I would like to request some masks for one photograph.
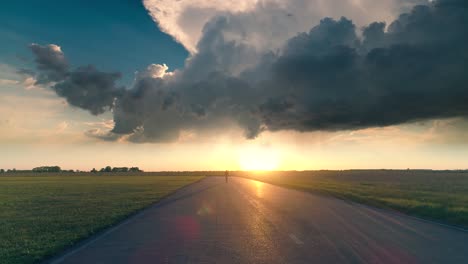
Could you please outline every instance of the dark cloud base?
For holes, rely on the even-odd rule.
[[[289,40],[279,52],[259,52],[247,44],[227,39],[228,34],[243,34],[235,14],[215,18],[206,24],[195,55],[188,59],[183,70],[161,78],[143,74],[130,89],[115,86],[120,74],[101,72],[90,66],[70,70],[63,53],[55,45],[42,46],[35,44],[30,46],[36,58],[38,83],[52,83],[51,87],[72,105],[85,109],[96,115],[112,108],[115,124],[112,134],[129,136],[129,140],[136,142],[176,140],[182,130],[204,130],[235,122],[245,130],[245,136],[252,139],[264,130],[329,131],[396,125],[419,120],[468,116],[468,48],[468,2],[464,0],[440,0],[427,5],[415,6],[410,13],[403,14],[387,27],[384,23],[376,22],[363,29],[363,37],[358,37],[353,22],[345,18],[338,20],[325,18],[316,27]]]

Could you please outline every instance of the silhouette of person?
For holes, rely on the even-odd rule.
[[[229,172],[227,169],[225,172],[225,182],[228,183]]]

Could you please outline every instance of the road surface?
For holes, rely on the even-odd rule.
[[[468,233],[463,231],[368,207],[332,198],[283,188],[251,180],[233,178],[226,184],[223,177],[209,177],[204,180],[182,189],[146,210],[112,229],[51,260],[51,263],[254,263],[468,263]]]

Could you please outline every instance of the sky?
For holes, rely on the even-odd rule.
[[[3,4],[0,14],[0,168],[29,169],[36,166],[57,165],[69,169],[89,170],[106,166],[137,166],[148,171],[171,170],[270,170],[418,168],[447,169],[467,169],[468,148],[468,77],[466,73],[468,54],[465,44],[468,39],[468,4],[462,0],[326,0],[198,0],[46,1],[30,0]]]

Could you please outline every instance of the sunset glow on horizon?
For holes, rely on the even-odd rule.
[[[444,5],[444,1],[371,1],[265,0],[260,4],[255,0],[217,2],[208,0],[176,1],[145,0],[112,4],[72,1],[65,3],[50,1],[29,4],[11,3],[0,12],[0,36],[5,44],[0,49],[0,147],[0,169],[25,169],[46,165],[57,165],[69,169],[87,170],[108,166],[138,166],[147,171],[174,170],[282,170],[410,168],[446,169],[467,169],[468,128],[466,57],[466,25],[462,10],[453,17],[445,17],[454,6]],[[434,28],[429,21],[436,21],[442,26]],[[92,12],[86,20],[80,12]],[[48,25],[39,27],[38,20]]]

